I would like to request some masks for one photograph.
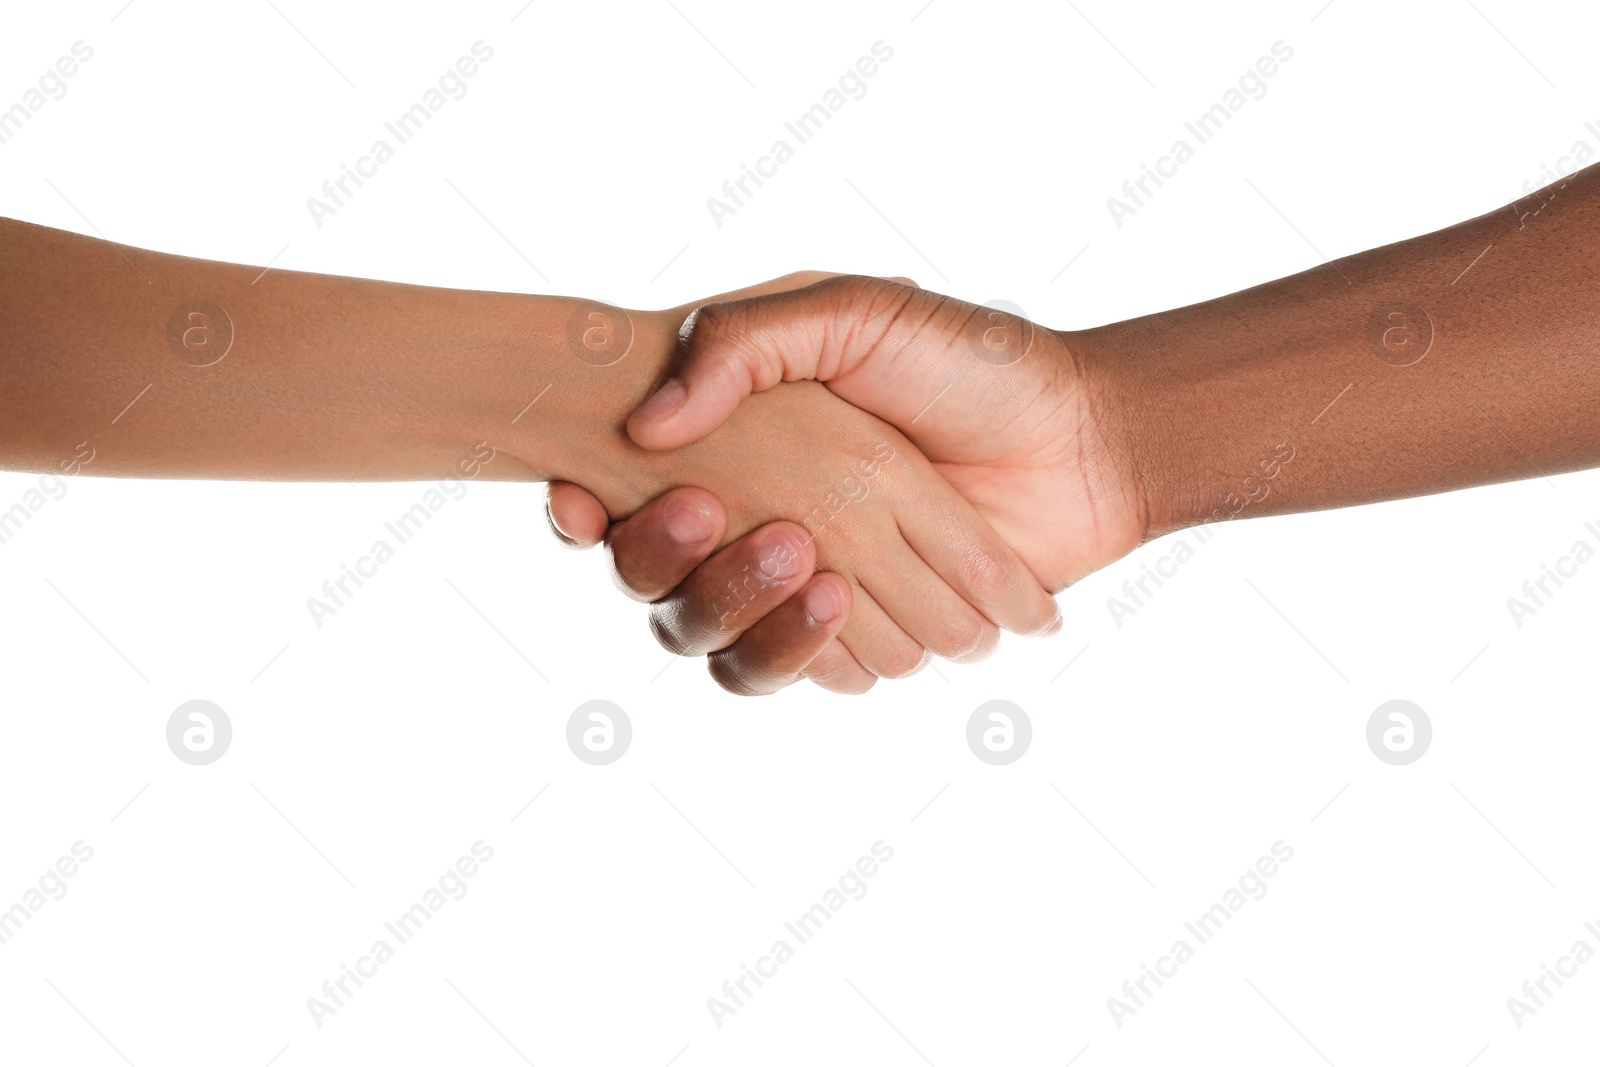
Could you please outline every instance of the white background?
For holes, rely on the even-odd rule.
[[[1174,545],[1154,543],[1061,596],[1065,632],[845,699],[802,686],[761,702],[736,699],[653,645],[641,610],[611,590],[600,555],[571,556],[544,533],[538,486],[474,483],[319,631],[304,604],[422,494],[424,485],[248,485],[76,479],[0,549],[5,677],[0,908],[11,906],[79,839],[95,854],[0,952],[0,1060],[66,1064],[621,1063],[1136,1064],[1204,1059],[1280,1064],[1571,1062],[1592,1052],[1600,963],[1587,965],[1518,1029],[1505,1003],[1599,919],[1592,671],[1600,566],[1584,570],[1518,629],[1505,602],[1600,519],[1596,475],[1575,475],[1368,508],[1225,525],[1139,613],[1114,625],[1105,599]],[[970,299],[1009,298],[1052,327],[1091,326],[1228,292],[1508,204],[1591,131],[1596,14],[1577,5],[1353,0],[1208,4],[830,2],[778,8],[717,0],[352,5],[110,1],[11,7],[0,40],[0,107],[12,105],[78,39],[95,55],[0,153],[0,212],[185,255],[451,286],[574,294],[657,308],[802,268],[898,273]],[[304,204],[481,38],[495,57],[356,197],[318,230]],[[719,229],[704,204],[881,39],[894,55],[822,132]],[[1118,229],[1105,204],[1280,39],[1294,56],[1157,196]],[[742,1010],[715,1026],[705,1004],[881,838],[895,856]],[[1295,850],[1267,887],[1120,1029],[1106,1005],[1279,839]],[[320,1029],[305,1005],[480,838],[495,857]],[[568,714],[595,697],[616,701],[633,719],[633,747],[610,767],[582,764],[563,740]],[[1433,720],[1433,747],[1410,767],[1380,763],[1364,741],[1372,709],[1395,697],[1416,701]],[[972,709],[1002,697],[1032,716],[1033,748],[1007,768],[980,763],[963,736]],[[235,737],[219,763],[186,766],[165,745],[167,716],[195,697],[226,708]],[[38,476],[0,475],[0,510],[21,498]]]

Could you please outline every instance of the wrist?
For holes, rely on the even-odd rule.
[[[1081,351],[1107,450],[1137,503],[1145,541],[1196,525],[1292,509],[1290,498],[1306,467],[1303,461],[1293,477],[1281,477],[1306,444],[1307,426],[1290,421],[1288,397],[1307,390],[1302,380],[1328,361],[1299,358],[1312,342],[1284,344],[1281,351],[1261,350],[1260,335],[1246,329],[1210,338],[1204,322],[1184,316],[1191,308],[1083,331],[1072,335],[1076,350]]]
[[[1123,552],[1174,529],[1170,465],[1155,439],[1160,424],[1146,378],[1138,374],[1129,340],[1109,326],[1089,330],[1053,331],[1060,340],[1062,395],[1070,400],[1062,406],[1071,412],[1084,476],[1121,516]]]
[[[1141,543],[1195,525],[1213,521],[1217,493],[1206,478],[1217,464],[1207,441],[1196,437],[1195,421],[1220,420],[1218,411],[1195,410],[1207,402],[1195,392],[1188,390],[1174,363],[1179,359],[1171,340],[1148,318],[1073,333],[1074,350],[1079,356],[1107,453],[1136,504],[1141,526]]]
[[[579,298],[521,297],[506,310],[507,320],[499,340],[489,344],[483,394],[474,402],[468,424],[474,441],[486,441],[510,460],[498,476],[579,483],[599,497],[614,517],[631,512],[650,499],[671,459],[635,447],[624,430],[628,414],[655,390],[667,373],[682,318],[670,312],[630,310]]]

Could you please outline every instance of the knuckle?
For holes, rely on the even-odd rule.
[[[913,644],[903,644],[886,653],[879,664],[878,676],[893,679],[905,678],[917,673],[929,660],[929,650]]]
[[[844,694],[857,694],[867,692],[877,681],[877,677],[861,667],[836,639],[830,643],[800,671],[800,675],[827,691]]]
[[[998,627],[991,624],[985,624],[982,628],[980,639],[969,649],[963,658],[969,662],[977,661],[986,658],[994,652],[1000,643],[1000,631]]]
[[[980,658],[993,648],[998,638],[998,632],[994,626],[976,617],[949,620],[939,633],[937,643],[931,647],[935,653],[949,660],[961,660]]]
[[[996,552],[985,547],[978,547],[967,553],[961,564],[962,578],[971,594],[988,604],[1005,600],[1016,590],[1017,584],[1013,568]]]
[[[960,621],[948,620],[938,628],[928,646],[930,653],[946,659],[953,659],[959,657],[975,645],[981,637],[977,627]]]

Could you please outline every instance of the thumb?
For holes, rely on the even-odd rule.
[[[834,340],[840,324],[872,318],[866,312],[885,297],[898,304],[917,290],[900,282],[843,275],[800,289],[753,298],[712,303],[693,310],[680,331],[679,371],[631,415],[627,425],[629,435],[639,446],[653,450],[670,450],[701,439],[721,425],[747,396],[784,382],[811,379],[827,381],[848,371],[846,346]]]

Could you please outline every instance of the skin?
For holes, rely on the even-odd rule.
[[[903,429],[948,480],[985,512],[1048,589],[1056,590],[1157,536],[1211,521],[1348,506],[1600,466],[1599,288],[1594,281],[1594,249],[1600,248],[1600,167],[1592,167],[1507,206],[1441,231],[1362,253],[1205,303],[1084,331],[1036,330],[1026,355],[1004,367],[973,357],[973,329],[1026,326],[966,303],[878,279],[827,279],[809,288],[702,308],[686,362],[628,424],[633,439],[648,448],[677,448],[776,383],[810,379]],[[658,613],[694,619],[704,613],[699,572],[721,572],[741,545],[710,555],[664,537],[658,511],[646,511],[608,533],[620,580],[650,569]],[[719,635],[713,674],[738,689],[768,691],[805,676],[839,689],[835,675],[792,665],[831,648],[821,635],[774,608],[741,636]],[[591,500],[577,486],[553,486],[551,520],[581,545],[607,535]],[[796,597],[808,580],[798,575],[785,588]]]
[[[669,371],[688,309],[628,312],[569,298],[447,290],[223,264],[146,251],[19,222],[0,219],[0,403],[0,467],[56,473],[87,444],[96,475],[283,480],[434,480],[446,474],[497,480],[582,481],[608,517],[630,516],[669,489],[692,483],[721,503],[705,545],[757,531],[740,570],[718,586],[694,586],[725,628],[753,629],[752,602],[820,565],[835,576],[813,586],[806,618],[838,635],[840,665],[877,676],[902,676],[920,668],[930,651],[963,657],[992,644],[996,626],[1037,633],[1057,618],[1056,605],[1009,546],[899,431],[810,381],[767,392],[689,448],[666,453],[642,449],[624,433],[624,419]],[[708,513],[691,508],[660,513],[681,531]],[[630,329],[631,344],[608,349],[604,341]],[[763,291],[813,280],[795,277]],[[806,525],[770,522],[804,516]]]

